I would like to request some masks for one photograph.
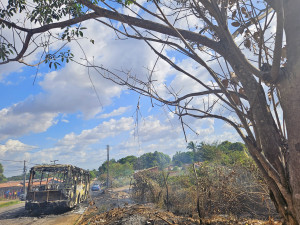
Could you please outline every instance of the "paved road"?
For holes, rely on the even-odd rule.
[[[0,208],[0,225],[41,225],[39,224],[48,225],[71,225],[75,224],[84,212],[88,206],[88,203],[84,203],[70,211],[62,214],[58,214],[44,215],[38,217],[30,216],[25,209],[25,204],[23,201],[22,203],[6,207]],[[104,191],[91,191],[90,193],[91,199],[98,208],[99,210],[104,212],[112,208],[125,206],[123,205],[128,204],[132,203],[129,197],[128,190],[129,186],[124,188],[116,189],[112,189]]]
[[[125,186],[127,187],[117,188],[101,191],[92,191],[91,194],[92,199],[99,210],[101,212],[107,211],[113,208],[118,207],[122,207],[125,205],[132,204],[133,202],[130,198],[129,190],[129,186]]]
[[[21,202],[21,203],[5,207],[0,208],[0,223],[1,225],[1,220],[5,219],[9,219],[19,217],[25,216],[26,215],[25,206],[25,202]]]
[[[75,224],[77,220],[81,217],[87,206],[87,203],[79,206],[70,211],[61,214],[41,215],[37,217],[29,215],[25,208],[25,204],[23,201],[22,203],[6,207],[0,208],[0,225],[41,225],[39,224],[48,225],[71,225]]]

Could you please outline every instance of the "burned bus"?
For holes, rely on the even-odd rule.
[[[70,165],[62,165],[59,164],[55,165],[41,165],[35,166],[31,168],[26,199],[25,209],[32,211],[46,211],[57,212],[68,209],[72,208],[87,199],[89,192],[90,177],[89,172],[80,168]]]

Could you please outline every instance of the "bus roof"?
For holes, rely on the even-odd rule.
[[[45,165],[37,165],[31,168],[31,171],[50,171],[48,172],[63,171],[70,170],[79,172],[84,173],[88,173],[88,171],[78,167],[72,165],[66,164],[57,164],[53,165],[47,164],[43,164]]]

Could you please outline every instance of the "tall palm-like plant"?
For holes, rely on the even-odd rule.
[[[188,149],[192,150],[193,154],[193,158],[195,161],[195,157],[197,149],[197,142],[190,141],[187,146],[187,150]]]

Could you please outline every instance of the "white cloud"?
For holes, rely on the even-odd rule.
[[[136,15],[140,10],[140,6],[139,8],[136,4],[132,4],[128,6],[126,8],[124,7],[123,12],[126,16],[127,15],[135,17],[138,15]],[[138,0],[137,3],[141,5],[142,5],[147,1],[145,0]]]
[[[114,110],[111,112],[106,114],[102,114],[97,117],[99,118],[108,118],[118,116],[123,114],[128,111],[131,107],[132,106],[127,106],[129,107],[119,107],[119,108]]]
[[[18,73],[22,72],[22,69],[20,69],[24,66],[22,64],[15,62],[9,62],[11,63],[1,65],[0,81],[1,83],[10,84],[10,82],[5,80],[9,74],[13,72]]]
[[[67,123],[71,122],[70,121],[66,119],[62,119],[61,122]]]
[[[204,142],[208,143],[219,142],[219,143],[224,141],[237,142],[237,141],[241,142],[241,139],[237,132],[231,132],[226,130],[220,134],[212,134],[204,137],[203,140]]]
[[[0,154],[2,155],[6,153],[10,154],[12,152],[23,152],[37,148],[35,147],[37,146],[33,146],[27,145],[23,143],[18,140],[8,139],[5,144],[1,145],[0,143]]]
[[[133,120],[132,118],[126,118],[124,117],[119,120],[112,119],[106,122],[104,122],[93,128],[88,130],[83,130],[78,136],[74,133],[72,133],[65,135],[63,139],[59,140],[57,144],[59,146],[74,146],[72,147],[78,146],[82,147],[83,146],[87,146],[91,144],[96,143],[108,137],[113,137],[121,133],[122,132],[132,130],[134,125]]]
[[[1,157],[0,163],[3,165],[4,169],[4,174],[7,176],[14,175],[18,175],[22,173],[23,167],[23,161],[24,159],[28,159],[28,155],[30,151],[37,149],[37,146],[33,146],[29,145],[23,143],[18,140],[8,139],[4,144],[0,144],[0,159]]]
[[[49,112],[44,112],[37,114],[33,111],[19,111],[18,106],[20,105],[16,104],[11,107],[0,110],[0,140],[8,138],[15,137],[30,133],[32,132],[37,133],[44,132],[51,126],[55,123],[54,119],[57,114]]]
[[[148,142],[158,140],[162,138],[171,140],[179,136],[181,131],[179,126],[174,127],[172,122],[166,121],[162,121],[151,116],[141,121],[138,128],[138,132],[137,135],[139,136],[139,140],[142,142]]]
[[[23,101],[1,110],[0,119],[3,122],[0,128],[0,139],[15,137],[33,132],[34,133],[43,132],[56,123],[56,118],[60,113],[67,114],[81,112],[85,119],[89,119],[100,113],[103,107],[111,104],[113,98],[119,98],[122,92],[123,88],[106,79],[102,78],[96,71],[74,63],[70,63],[60,70],[49,72],[43,76],[39,76],[37,82],[41,87],[44,92],[28,97]],[[71,42],[70,47],[78,61],[84,57],[81,47],[85,50],[85,55],[98,66],[102,64],[121,75],[126,75],[117,71],[129,72],[145,80],[148,72],[144,67],[154,65],[155,59],[155,55],[145,43],[134,40],[118,41],[114,40],[116,34],[111,30],[94,21],[87,21],[89,29],[85,31],[87,35],[95,40],[95,45],[91,44],[89,40],[83,40],[80,47],[76,42]],[[163,80],[169,74],[170,68],[165,62],[161,61],[157,64],[155,77],[159,77],[159,80]],[[119,111],[115,111],[111,116],[118,115],[125,108],[120,108]],[[104,115],[100,118],[106,118],[110,115]],[[13,70],[13,64],[9,64],[12,66],[9,71]],[[68,122],[60,120],[62,122]]]

